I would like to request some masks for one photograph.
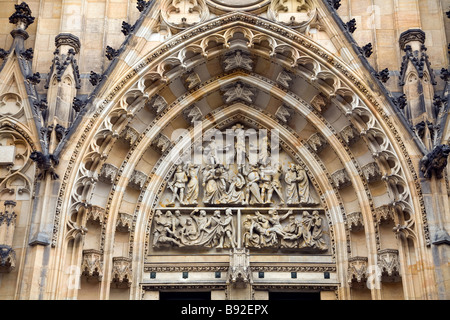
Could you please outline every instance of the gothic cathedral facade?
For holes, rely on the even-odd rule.
[[[448,159],[450,131],[449,104],[450,0],[143,0],[3,1],[0,20],[0,300],[39,300],[85,299],[94,300],[163,300],[185,295],[215,300],[255,300],[301,297],[329,300],[450,300],[450,195]]]

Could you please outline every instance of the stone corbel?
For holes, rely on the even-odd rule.
[[[342,189],[350,185],[351,185],[351,181],[346,170],[345,169],[341,169],[336,171],[331,175],[331,177],[335,185],[338,189]]]
[[[167,102],[162,96],[156,95],[151,99],[149,104],[148,105],[150,109],[155,111],[157,115],[158,114],[159,114],[167,108],[168,104]]]
[[[294,76],[289,72],[285,71],[281,71],[278,75],[276,81],[282,86],[287,89],[289,89],[293,81]]]
[[[366,285],[367,279],[368,257],[363,257],[357,256],[355,257],[349,258],[348,275],[348,282],[350,287],[355,288],[364,288]]]
[[[120,136],[131,145],[132,145],[136,142],[139,137],[139,133],[134,128],[127,126],[122,132]]]
[[[119,216],[116,223],[116,230],[119,232],[129,232],[131,228],[132,224],[132,215],[125,213],[119,213]]]
[[[147,175],[140,171],[134,170],[132,174],[128,183],[128,186],[132,188],[137,190],[141,190],[145,183],[147,179]]]
[[[344,141],[350,146],[357,142],[360,137],[358,133],[352,125],[351,125],[344,127],[340,133],[341,136]]]
[[[372,162],[362,167],[363,174],[368,182],[370,183],[375,182],[380,180],[382,175],[381,174],[380,170],[376,162]]]
[[[383,249],[378,252],[378,266],[381,272],[381,282],[397,282],[401,280],[400,271],[399,254],[398,250],[392,249]]]
[[[310,102],[311,106],[313,106],[317,111],[321,112],[325,111],[329,103],[329,100],[322,94],[317,94],[317,95],[313,97],[313,98]]]
[[[364,224],[361,212],[352,212],[348,214],[347,215],[347,222],[349,230],[353,232],[357,232],[363,230],[364,228]]]
[[[197,121],[199,121],[202,119],[203,115],[201,111],[197,106],[194,105],[189,108],[186,109],[183,113],[183,115],[185,119],[190,125],[195,125],[193,124]]]
[[[132,275],[132,259],[125,257],[113,257],[113,261],[112,276],[111,284],[117,288],[130,288],[132,281],[131,279]]]
[[[279,120],[286,124],[286,122],[287,124],[292,117],[293,117],[294,113],[295,113],[293,109],[288,106],[284,105],[281,105],[276,112],[275,115]]]
[[[308,140],[308,143],[313,150],[318,154],[319,153],[326,147],[328,143],[326,139],[319,133],[313,133]]]
[[[99,178],[100,181],[104,183],[111,184],[113,183],[117,174],[118,168],[112,164],[104,163],[100,171]]]
[[[103,255],[101,251],[93,249],[89,249],[87,250],[83,250],[83,259],[81,267],[82,272],[81,275],[85,277],[89,280],[94,279],[100,282],[103,277],[103,262],[102,264]]]
[[[232,71],[230,70],[237,69],[244,69],[250,71],[254,70],[253,69],[253,61],[249,53],[240,50],[236,50],[236,51],[229,53],[226,54],[223,61],[223,68],[225,72]]]
[[[151,145],[162,154],[163,153],[168,149],[171,144],[171,142],[169,138],[165,135],[161,133],[155,138]]]
[[[249,257],[249,253],[248,249],[243,248],[243,249],[234,248],[232,252],[230,252],[230,266],[228,270],[227,283],[232,285],[238,288],[245,288],[249,284],[253,284],[252,273],[250,267]]]
[[[104,208],[99,206],[93,205],[86,210],[86,220],[89,221],[89,220],[93,221],[97,221],[101,224],[103,223],[104,219],[106,213]]]
[[[395,210],[393,206],[387,205],[383,205],[383,206],[376,208],[374,213],[376,222],[379,224],[387,223],[391,222],[395,222]]]

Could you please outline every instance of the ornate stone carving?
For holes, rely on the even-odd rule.
[[[344,23],[344,27],[351,33],[355,33],[353,32],[356,31],[357,27],[356,26],[356,19],[354,18],[352,19],[346,23]]]
[[[284,123],[288,123],[290,119],[291,119],[295,112],[294,111],[292,108],[286,105],[281,105],[278,109],[275,114],[276,117]]]
[[[250,215],[246,215],[243,222],[244,230],[243,242],[245,247],[250,248],[278,248],[301,249],[308,251],[325,251],[329,249],[323,237],[323,232],[322,219],[319,214],[319,211],[315,210],[310,213],[306,210],[302,212],[301,220],[297,220],[292,210],[287,211],[284,215],[280,216],[276,209],[269,209],[267,217],[258,211],[256,211],[254,216]],[[283,226],[281,222],[289,217],[288,223]]]
[[[276,80],[279,84],[288,89],[289,89],[294,77],[290,72],[285,71],[281,71],[278,75]]]
[[[164,153],[166,150],[171,144],[171,142],[169,138],[165,135],[161,133],[155,138],[156,139],[152,142],[152,146],[161,153]]]
[[[122,138],[127,141],[130,145],[130,146],[134,144],[137,140],[139,137],[139,133],[133,128],[129,126],[128,126],[122,131],[121,136]]]
[[[190,107],[183,111],[183,115],[186,120],[190,125],[195,125],[193,124],[197,121],[200,121],[203,117],[203,115],[201,111],[197,106],[194,105]]]
[[[120,212],[118,218],[116,222],[116,230],[119,232],[129,232],[132,226],[133,219],[132,215],[126,213]]]
[[[360,137],[358,133],[355,128],[351,125],[344,127],[340,133],[341,136],[344,141],[350,146],[354,144]]]
[[[12,248],[14,234],[15,230],[17,214],[14,212],[15,202],[7,199],[4,203],[5,208],[3,212],[0,212],[0,272],[8,272],[12,271],[15,267],[16,259],[15,252]]]
[[[361,212],[352,212],[348,214],[347,215],[347,222],[349,230],[353,232],[357,232],[364,229],[364,224]]]
[[[220,210],[214,210],[213,214],[208,216],[206,210],[195,209],[188,214],[181,215],[180,210],[176,210],[173,215],[169,209],[164,213],[160,210],[156,210],[154,219],[153,238],[153,247],[157,248],[170,246],[177,247],[193,247],[232,248],[236,248],[236,229],[232,209],[226,209],[223,217]]]
[[[308,140],[308,143],[313,150],[317,153],[319,153],[326,147],[328,143],[326,139],[319,133],[313,133]]]
[[[349,258],[348,277],[348,282],[350,287],[357,288],[364,288],[366,284],[367,280],[367,276],[368,258],[366,257],[360,257],[358,256],[356,257]]]
[[[5,245],[0,245],[0,273],[6,273],[10,272],[15,269],[16,260],[16,256],[15,252],[12,248],[12,247]]]
[[[381,273],[381,282],[397,282],[401,280],[400,269],[399,257],[398,250],[392,249],[383,249],[378,252],[378,260],[377,264],[380,269]]]
[[[399,38],[399,42],[401,50],[405,49],[407,43],[414,41],[417,41],[424,45],[425,41],[425,32],[419,29],[409,29],[401,34]]]
[[[225,72],[231,71],[231,70],[239,68],[251,71],[253,70],[253,61],[249,53],[239,50],[235,50],[237,51],[231,52],[226,54],[223,61],[223,68]]]
[[[112,278],[111,284],[118,288],[130,288],[132,281],[132,260],[127,257],[113,257]]]
[[[133,32],[134,30],[134,26],[133,26],[128,23],[124,21],[122,23],[122,28],[121,30],[124,35],[127,36]]]
[[[369,58],[371,56],[373,52],[373,48],[371,43],[369,43],[364,46],[360,48],[359,49],[361,54],[362,54],[367,58]]]
[[[90,249],[87,250],[83,250],[83,259],[81,267],[82,272],[81,275],[86,277],[89,280],[94,279],[100,282],[103,277],[103,261],[102,263],[103,255],[100,250]]]
[[[407,74],[408,66],[411,64],[415,69],[419,78],[422,79],[424,75],[424,71],[428,71],[430,78],[430,82],[432,85],[436,85],[436,83],[433,70],[432,70],[428,55],[426,52],[428,50],[424,44],[421,45],[420,50],[413,51],[411,45],[406,44],[403,49],[405,53],[402,62],[400,70],[399,85],[404,87],[405,83]],[[422,32],[424,37],[426,36],[421,30],[417,29],[417,30]]]
[[[48,154],[43,154],[42,152],[38,151],[33,151],[30,156],[30,160],[31,159],[35,162],[36,162],[38,170],[39,170],[38,179],[42,180],[42,178],[43,180],[48,173],[51,177],[54,181],[60,177],[55,173],[55,168],[59,162],[58,159],[56,159],[54,155]]]
[[[230,253],[230,265],[228,271],[227,280],[227,284],[231,284],[238,288],[245,288],[249,284],[253,284],[252,273],[250,267],[249,250],[244,248],[234,248]]]
[[[176,30],[183,29],[187,28],[199,23],[203,22],[209,15],[209,11],[204,0],[166,0],[161,2],[163,7],[161,11],[164,22],[168,24],[172,28]]]
[[[381,173],[377,163],[376,162],[372,162],[362,167],[362,170],[363,174],[368,182],[370,183],[378,181],[381,179]]]
[[[328,105],[329,102],[327,98],[325,97],[320,93],[313,97],[313,98],[310,103],[317,111],[322,112],[325,110]]]
[[[132,174],[128,183],[128,186],[132,188],[137,190],[141,190],[145,183],[147,179],[147,175],[140,171],[134,170]]]
[[[288,169],[284,174],[286,185],[286,203],[289,205],[301,204],[304,205],[316,205],[317,202],[312,195],[310,189],[310,182],[305,170],[299,165],[291,164]]]
[[[193,89],[198,86],[201,82],[201,80],[198,74],[192,71],[193,72],[186,73],[183,77],[184,84],[187,90],[189,90]]]
[[[336,171],[331,175],[331,177],[333,182],[338,189],[342,189],[346,187],[351,185],[351,181],[346,170],[345,169],[341,169]]]
[[[106,213],[104,208],[99,206],[93,205],[89,207],[86,214],[86,220],[97,221],[101,224],[104,222],[105,217]]]
[[[162,111],[166,109],[168,105],[167,102],[162,96],[156,95],[151,99],[149,104],[148,105],[150,109],[155,111],[157,113],[155,114],[160,114]]]
[[[271,2],[268,9],[268,17],[273,20],[277,21],[282,24],[286,25],[292,28],[301,28],[302,32],[310,26],[311,22],[315,21],[317,14],[315,6],[314,1],[308,0],[276,0]]]
[[[104,183],[111,184],[113,183],[117,174],[118,169],[117,167],[113,165],[108,163],[104,163],[100,171],[99,178],[100,181]]]
[[[106,53],[105,55],[107,59],[111,61],[112,60],[119,55],[120,51],[113,48],[109,46],[107,46],[106,49]]]
[[[35,18],[31,15],[31,11],[28,5],[24,2],[20,3],[22,4],[15,5],[15,11],[9,18],[9,23],[17,25],[18,28],[23,29],[25,30],[28,26],[34,22]]]
[[[428,154],[421,159],[420,164],[420,168],[425,178],[431,178],[433,173],[434,173],[437,179],[441,179],[443,176],[443,172],[447,165],[448,160],[448,156],[450,153],[450,146],[446,145],[438,145]]]
[[[383,206],[376,208],[374,212],[375,217],[376,221],[380,224],[384,223],[395,222],[395,208],[391,205],[383,205]]]
[[[253,103],[256,97],[256,89],[251,87],[248,85],[241,82],[237,82],[225,88],[223,95],[225,103],[230,104],[238,101],[242,101],[251,104]]]
[[[380,71],[375,73],[375,77],[379,79],[382,83],[386,83],[389,80],[390,76],[389,70],[390,69],[386,68]]]

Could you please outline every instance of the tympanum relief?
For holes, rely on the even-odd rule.
[[[176,249],[195,247],[222,249],[227,248],[249,248],[261,250],[287,249],[309,252],[327,252],[328,230],[324,211],[320,206],[318,194],[311,183],[304,165],[296,162],[283,150],[279,146],[276,134],[245,127],[239,123],[223,131],[224,136],[220,136],[221,132],[203,136],[201,143],[194,144],[189,157],[185,154],[174,161],[173,169],[165,179],[167,183],[161,199],[160,206],[154,212],[152,235],[152,245],[154,249],[170,247]]]

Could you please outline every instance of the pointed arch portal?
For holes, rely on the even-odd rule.
[[[63,271],[63,276],[53,278],[54,298],[80,298],[93,287],[99,287],[97,298],[127,297],[133,299],[148,299],[165,290],[206,290],[221,298],[258,298],[271,291],[323,292],[322,298],[391,297],[418,298],[430,295],[424,280],[434,276],[426,267],[413,272],[411,265],[427,264],[431,259],[425,250],[429,240],[426,217],[416,174],[397,129],[404,124],[392,117],[391,101],[376,91],[356,60],[346,62],[311,40],[291,29],[243,12],[234,12],[199,24],[174,35],[171,40],[144,54],[145,34],[125,51],[91,102],[92,107],[71,137],[76,142],[59,193],[52,244],[57,253],[52,270]],[[244,129],[279,133],[280,168],[259,162],[253,171],[248,160],[243,167],[232,162],[228,167],[215,158],[203,159],[194,170],[184,161],[178,169],[183,149],[205,153],[211,141],[201,140],[209,130],[236,130],[236,124]],[[81,286],[62,286],[74,275],[67,271],[72,265],[81,266]],[[312,200],[294,200],[304,194],[309,189]],[[188,190],[195,198],[185,201]],[[293,175],[298,182],[289,182],[288,175]],[[266,200],[271,189],[273,203]]]

